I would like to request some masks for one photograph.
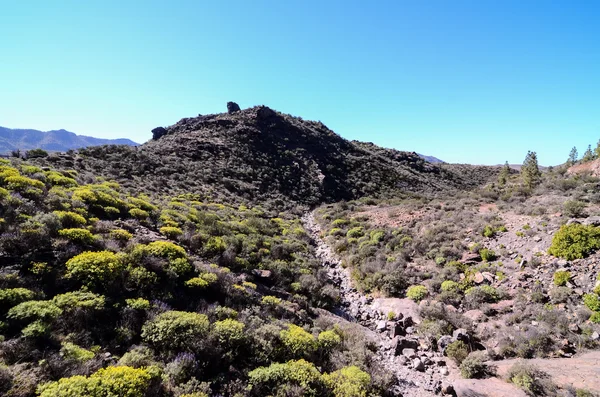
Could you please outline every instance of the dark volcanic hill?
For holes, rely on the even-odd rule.
[[[157,129],[154,139],[138,147],[112,146],[93,147],[80,150],[76,157],[54,157],[49,160],[83,171],[87,170],[117,179],[125,186],[133,187],[140,182],[155,191],[184,192],[242,197],[251,201],[259,199],[280,200],[283,204],[290,201],[306,204],[353,199],[365,196],[378,196],[408,192],[433,193],[446,190],[471,188],[486,181],[497,172],[497,168],[464,166],[437,165],[426,162],[418,154],[381,148],[373,144],[344,140],[320,122],[308,121],[260,106],[235,112],[186,118],[165,129]]]
[[[111,144],[122,145],[129,145],[134,146],[138,144],[128,139],[103,139],[79,135],[62,129],[60,130],[42,131],[30,129],[11,129],[0,126],[0,153],[9,153],[14,150],[27,150],[39,148],[49,151],[64,151],[92,146]]]

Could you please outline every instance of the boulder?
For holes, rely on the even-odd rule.
[[[481,260],[481,256],[477,253],[468,252],[464,252],[460,261],[461,262],[465,264],[471,264],[482,261]]]
[[[272,272],[269,270],[257,269],[253,269],[252,272],[254,276],[260,279],[266,280],[270,280],[272,277]]]
[[[485,279],[482,273],[481,272],[477,272],[473,277],[473,281],[477,284],[479,284],[483,283]]]
[[[416,354],[415,349],[410,348],[406,348],[402,350],[402,355],[410,359],[417,357]]]
[[[167,129],[166,129],[163,127],[156,127],[151,131],[153,135],[152,139],[155,140],[157,140],[168,133]]]
[[[449,335],[443,335],[438,339],[437,343],[438,351],[442,352],[443,353],[448,345],[453,342],[453,337]]]
[[[584,226],[585,225],[600,226],[600,216],[591,216],[587,218],[583,221]]]
[[[413,369],[422,372],[425,370],[425,366],[423,362],[418,358],[416,358],[412,361]]]
[[[392,338],[399,336],[403,336],[406,334],[405,331],[403,324],[401,321],[397,321],[399,322],[394,322],[390,328],[391,329],[390,334]]]
[[[395,355],[401,355],[404,349],[417,349],[419,345],[418,341],[415,339],[408,338],[404,337],[398,337],[394,339],[394,345]]]
[[[453,333],[453,339],[458,341],[462,341],[465,343],[469,344],[470,340],[470,337],[466,329],[458,328],[460,329],[456,329]]]
[[[240,111],[241,110],[238,104],[230,101],[230,102],[227,103],[227,110],[229,114]]]

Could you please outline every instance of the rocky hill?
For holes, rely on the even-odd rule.
[[[152,190],[164,192],[192,191],[214,196],[215,192],[227,196],[257,201],[264,199],[313,205],[318,203],[354,199],[366,196],[382,196],[404,192],[436,193],[450,190],[472,188],[486,182],[497,173],[499,168],[432,164],[422,159],[418,154],[382,148],[370,143],[345,140],[320,122],[308,121],[275,111],[265,106],[257,106],[249,109],[183,119],[168,128],[158,127],[153,132],[155,138],[140,147],[106,146],[81,150],[74,156],[58,156],[51,159],[54,163],[119,179],[125,186],[143,181]]]
[[[80,135],[67,131],[63,129],[47,131],[47,132],[31,129],[13,129],[0,127],[0,154],[10,153],[14,150],[27,150],[39,148],[49,151],[64,151],[92,146],[112,144],[136,146],[138,144],[128,139],[103,139]]]

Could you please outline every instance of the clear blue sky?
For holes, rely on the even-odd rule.
[[[455,0],[399,1],[210,1],[206,0],[184,1],[24,1],[0,0],[0,125],[13,128],[66,129],[85,135],[114,138],[123,136],[143,143],[154,126],[174,124],[179,118],[224,111],[226,102],[233,99],[243,107],[265,104],[280,111],[323,122],[343,137],[373,142],[383,146],[434,155],[447,161],[489,164],[522,162],[528,149],[537,151],[541,164],[563,163],[573,145],[581,152],[600,138],[600,1]]]

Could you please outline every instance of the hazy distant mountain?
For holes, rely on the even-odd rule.
[[[417,153],[421,158],[430,163],[445,163],[445,161],[444,161],[432,156],[429,156]]]
[[[6,153],[16,149],[25,150],[40,148],[49,151],[64,151],[92,146],[111,144],[122,145],[137,146],[138,144],[128,139],[103,139],[79,135],[62,129],[49,131],[45,132],[31,129],[13,129],[0,127],[0,153]]]

